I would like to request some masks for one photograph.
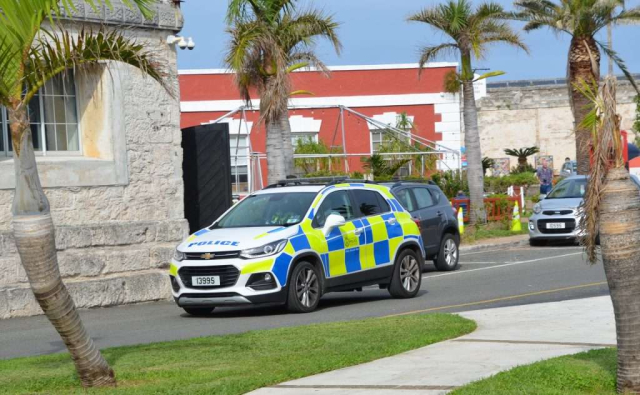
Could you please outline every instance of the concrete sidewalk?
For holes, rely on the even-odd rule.
[[[594,298],[465,312],[459,315],[477,321],[478,330],[465,336],[401,354],[360,365],[292,381],[254,391],[253,395],[300,394],[336,395],[341,394],[407,395],[416,394],[443,394],[458,387],[517,366],[563,355],[576,353],[595,348],[615,346],[616,340],[614,316],[610,298],[606,296]]]

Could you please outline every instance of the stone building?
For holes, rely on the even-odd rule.
[[[509,158],[504,153],[505,148],[519,148],[535,146],[540,148],[540,155],[553,156],[554,170],[559,171],[566,156],[575,161],[576,156],[573,126],[573,118],[570,107],[566,79],[546,80],[504,81],[487,84],[487,95],[478,101],[478,119],[483,156],[491,158]],[[622,129],[629,131],[629,141],[633,142],[634,136],[631,130],[635,115],[635,105],[633,101],[636,93],[627,81],[619,79],[618,90],[618,111],[622,118]],[[517,158],[510,157],[510,165],[516,166]],[[530,164],[534,165],[534,157],[529,157]]]
[[[164,272],[174,248],[187,234],[188,226],[184,216],[179,94],[175,48],[166,43],[167,36],[180,31],[183,21],[176,1],[164,0],[155,5],[155,18],[145,22],[140,13],[127,8],[119,1],[111,0],[113,8],[103,7],[96,12],[82,1],[75,1],[77,7],[65,22],[69,30],[100,27],[123,30],[125,35],[141,42],[166,64],[170,94],[154,80],[145,77],[136,68],[116,64],[78,72],[48,83],[30,105],[32,126],[40,176],[50,202],[56,233],[60,270],[79,308],[164,299],[170,296],[169,283]],[[6,110],[0,109],[0,318],[40,314],[41,310],[34,301],[10,233],[14,174],[11,145],[8,136]]]

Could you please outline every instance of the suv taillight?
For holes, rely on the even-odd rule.
[[[420,232],[421,230],[421,221],[417,218],[412,218],[412,219],[416,224],[419,230]]]

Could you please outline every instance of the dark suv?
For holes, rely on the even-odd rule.
[[[413,217],[419,220],[427,259],[432,259],[437,269],[441,271],[449,271],[457,269],[459,260],[459,250],[460,238],[457,219],[454,211],[448,199],[437,185],[398,181],[400,182],[382,184],[388,187],[405,209],[410,212]]]

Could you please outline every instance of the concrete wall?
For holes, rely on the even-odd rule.
[[[573,129],[573,118],[569,104],[567,85],[550,83],[546,85],[494,87],[489,86],[488,95],[478,101],[479,114],[478,118],[483,156],[491,158],[506,158],[504,148],[540,147],[540,155],[553,155],[555,171],[559,171],[566,156],[575,161],[576,156]],[[635,92],[629,83],[621,81],[618,86],[618,111],[622,118],[622,130],[631,131],[634,117],[635,107],[633,100]],[[517,158],[511,158],[511,167],[517,164]],[[634,136],[631,132],[628,139],[633,142]],[[530,164],[534,164],[534,157],[530,157]]]
[[[157,18],[155,27],[129,30],[125,34],[143,42],[165,65],[168,75],[166,81],[173,96],[152,79],[146,78],[135,68],[123,66],[87,70],[77,73],[79,110],[83,151],[82,157],[38,157],[38,164],[56,228],[56,237],[61,273],[79,307],[95,307],[170,298],[169,282],[165,273],[174,248],[188,234],[188,225],[184,217],[181,140],[176,50],[165,43],[166,36],[180,29],[181,18],[174,8],[166,8]],[[10,233],[12,187],[0,185],[0,318],[41,314],[40,310],[31,293]],[[99,174],[87,176],[93,165],[116,169],[119,173],[115,179],[101,179]],[[0,180],[13,174],[12,160],[5,160],[0,165]],[[78,174],[85,176],[83,183],[79,183]],[[173,16],[174,28],[166,12]],[[77,25],[68,24],[70,29],[77,29]],[[169,21],[162,26],[162,18]]]

